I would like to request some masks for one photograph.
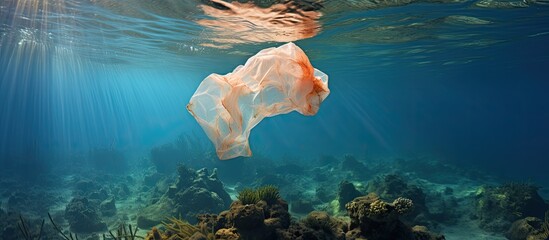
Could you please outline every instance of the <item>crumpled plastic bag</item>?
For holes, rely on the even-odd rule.
[[[190,100],[187,108],[204,130],[210,140],[214,143],[218,157],[222,160],[234,158],[240,156],[252,156],[248,140],[251,129],[257,125],[263,118],[288,113],[294,110],[304,115],[315,115],[319,109],[321,102],[329,95],[328,82],[328,76],[322,72],[313,68],[307,56],[298,46],[291,42],[276,48],[270,48],[262,50],[247,60],[244,66],[240,65],[231,73],[224,75],[212,74],[203,80]]]

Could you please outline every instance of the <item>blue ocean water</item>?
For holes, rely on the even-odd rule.
[[[515,176],[548,180],[546,171],[549,154],[549,106],[546,68],[549,62],[549,13],[544,2],[485,2],[485,6],[475,1],[399,3],[373,6],[351,2],[327,4],[320,20],[321,30],[317,36],[296,41],[309,56],[313,65],[330,75],[331,94],[316,117],[304,117],[294,113],[265,120],[252,132],[251,147],[274,156],[289,154],[303,157],[330,154],[357,153],[375,157],[435,155],[465,165],[473,165]],[[11,162],[10,158],[21,159],[30,152],[44,156],[54,155],[114,144],[119,148],[138,151],[169,140],[183,132],[191,132],[203,137],[203,132],[185,109],[188,100],[202,79],[211,73],[225,74],[262,48],[281,45],[277,42],[239,43],[227,49],[204,47],[201,43],[209,43],[212,33],[194,22],[201,14],[193,1],[178,4],[171,2],[151,4],[135,2],[77,1],[1,1],[0,71],[1,75],[0,101],[1,155],[4,162]]]

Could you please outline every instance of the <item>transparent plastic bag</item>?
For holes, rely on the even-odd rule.
[[[315,115],[319,109],[321,102],[329,95],[328,82],[328,76],[322,72],[313,68],[307,56],[298,46],[290,42],[277,48],[270,48],[262,50],[247,60],[244,66],[240,65],[231,73],[224,75],[212,74],[203,80],[194,94],[191,98],[187,108],[204,130],[209,138],[215,145],[218,157],[223,160],[243,156],[252,156],[248,141],[250,131],[264,118],[287,113],[295,110],[304,115]]]

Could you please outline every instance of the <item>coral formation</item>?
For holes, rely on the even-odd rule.
[[[444,239],[444,237],[427,232],[425,227],[418,227],[410,228],[400,221],[399,217],[406,212],[412,207],[411,200],[402,198],[397,199],[392,203],[383,202],[374,192],[367,195],[357,198],[345,205],[351,219],[349,230],[346,234],[346,239],[381,239]]]
[[[245,204],[238,200],[234,201],[228,210],[222,212],[218,215],[212,214],[199,215],[199,221],[197,225],[192,225],[186,222],[171,219],[179,226],[168,227],[166,232],[154,228],[149,232],[146,239],[154,240],[165,239],[208,239],[212,237],[216,239],[259,239],[264,240],[287,239],[317,240],[326,239],[366,239],[379,240],[392,239],[415,240],[441,240],[445,237],[431,233],[423,226],[408,227],[399,220],[399,216],[413,208],[411,200],[403,198],[398,198],[392,203],[383,202],[376,194],[370,194],[366,196],[356,198],[346,205],[350,218],[333,218],[325,212],[316,211],[310,212],[302,221],[292,221],[288,209],[288,205],[283,199],[279,198],[271,203],[261,199],[254,203]],[[246,193],[252,193],[258,191],[250,189]],[[177,233],[182,233],[176,238],[172,237]],[[191,238],[199,234],[200,238]]]
[[[400,214],[404,214],[408,212],[412,209],[413,209],[413,203],[411,199],[403,198],[404,197],[399,197],[393,201],[393,206],[394,206],[396,211]]]
[[[369,182],[368,187],[368,192],[373,192],[379,195],[381,199],[389,200],[390,199],[395,199],[399,197],[403,197],[411,200],[414,204],[414,208],[406,218],[414,222],[419,222],[419,220],[416,221],[415,218],[422,218],[422,215],[429,215],[429,211],[426,206],[426,195],[423,190],[416,186],[406,183],[399,175],[393,174],[389,174],[384,176],[377,178]]]
[[[216,236],[229,236],[231,237],[238,236],[243,239],[276,239],[276,229],[287,229],[290,224],[290,215],[288,212],[288,206],[286,202],[279,198],[277,201],[269,202],[262,200],[254,204],[244,204],[238,200],[232,203],[229,210],[221,212],[215,219],[209,217],[209,220],[216,222],[210,225],[215,226]],[[207,224],[205,221],[200,224]]]
[[[175,239],[206,240],[214,239],[214,233],[210,230],[203,228],[195,226],[187,222],[187,221],[171,217],[172,218],[168,218],[168,222],[163,222],[163,226],[166,228],[166,231],[162,231],[154,227],[147,233],[146,240],[160,240]]]

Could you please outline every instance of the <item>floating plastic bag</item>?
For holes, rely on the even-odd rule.
[[[250,130],[254,127],[264,118],[287,113],[294,110],[304,115],[316,115],[321,102],[329,95],[328,82],[328,76],[322,72],[313,68],[308,58],[300,48],[291,42],[276,48],[270,48],[262,50],[247,60],[244,66],[240,65],[231,73],[224,75],[212,74],[205,78],[191,98],[187,108],[204,130],[209,138],[215,145],[218,157],[223,160],[243,156],[252,156],[248,141]]]

